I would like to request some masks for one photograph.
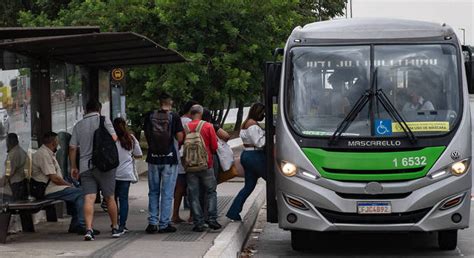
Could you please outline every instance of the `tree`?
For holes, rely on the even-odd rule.
[[[190,62],[182,64],[150,67],[129,70],[127,79],[128,91],[127,109],[133,124],[140,124],[140,113],[155,106],[157,91],[166,91],[173,95],[178,106],[190,99],[194,99],[213,110],[216,117],[223,121],[230,102],[235,101],[241,110],[244,106],[259,99],[263,92],[263,67],[265,61],[271,59],[271,51],[276,47],[282,47],[291,31],[294,27],[318,20],[319,14],[325,19],[342,13],[344,0],[291,0],[287,1],[273,0],[266,1],[248,0],[158,0],[154,1],[138,0],[81,1],[77,0],[64,1],[45,10],[47,2],[56,1],[37,0],[33,3],[37,7],[34,11],[30,10],[20,11],[19,21],[23,26],[68,25],[99,25],[103,31],[132,31],[143,34],[161,44],[182,53]],[[238,120],[242,120],[241,111]]]

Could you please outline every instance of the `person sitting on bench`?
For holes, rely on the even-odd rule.
[[[72,217],[68,232],[71,233],[85,234],[85,225],[83,209],[84,197],[82,190],[65,181],[62,175],[61,169],[56,159],[55,154],[59,145],[59,141],[56,133],[52,132],[47,132],[42,139],[43,145],[39,148],[37,152],[33,154],[32,161],[32,178],[37,181],[47,183],[45,194],[46,199],[62,200],[66,202],[70,202],[74,204],[75,209],[72,209]]]
[[[15,201],[24,200],[28,199],[28,192],[26,176],[25,171],[25,167],[28,167],[30,162],[26,151],[22,149],[19,145],[18,135],[14,133],[9,133],[6,140],[7,150],[7,158],[5,161],[5,179],[2,185],[5,187],[10,187],[9,191],[5,191],[5,194],[11,195],[10,201]],[[5,197],[6,199],[9,197]]]

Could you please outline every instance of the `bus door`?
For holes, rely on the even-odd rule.
[[[276,190],[275,181],[275,173],[274,148],[275,129],[278,100],[279,85],[281,74],[281,69],[282,63],[274,61],[275,62],[266,62],[265,67],[265,109],[266,118],[265,125],[266,145],[265,149],[266,153],[267,184],[266,188],[267,204],[267,221],[273,223],[278,223],[278,217],[276,197],[275,188]]]

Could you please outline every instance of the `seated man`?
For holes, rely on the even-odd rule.
[[[85,234],[85,226],[83,209],[84,199],[82,190],[74,187],[63,179],[62,173],[59,165],[55,157],[55,153],[59,144],[59,141],[56,133],[52,132],[47,132],[42,139],[43,145],[39,148],[37,152],[33,154],[32,161],[32,178],[37,181],[47,183],[47,186],[45,192],[45,198],[50,199],[61,200],[73,203],[76,209],[73,209],[71,223],[68,232],[71,233]]]
[[[4,186],[9,186],[13,200],[26,200],[28,197],[26,177],[25,170],[29,165],[29,159],[27,153],[19,145],[18,135],[14,133],[9,133],[6,140],[7,150],[7,158],[5,162],[5,179]]]
[[[421,89],[417,89],[409,88],[407,90],[407,94],[409,98],[409,101],[404,105],[402,110],[403,112],[418,111],[435,110],[434,106],[431,101],[427,100],[424,99],[421,95]]]

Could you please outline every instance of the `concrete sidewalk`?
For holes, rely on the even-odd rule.
[[[178,232],[168,234],[146,234],[145,230],[147,223],[148,187],[145,173],[138,183],[131,186],[130,193],[130,204],[129,217],[127,223],[130,232],[118,239],[111,239],[110,222],[107,214],[97,205],[94,226],[102,232],[95,241],[89,242],[83,241],[83,236],[67,233],[70,218],[61,219],[57,222],[40,222],[36,227],[37,233],[19,233],[11,235],[6,244],[0,246],[0,257],[51,257],[55,256],[90,257],[221,257],[236,257],[257,217],[258,211],[263,204],[265,197],[264,184],[260,182],[253,194],[249,197],[242,212],[243,222],[231,222],[225,217],[225,213],[228,209],[234,197],[243,186],[243,178],[236,178],[218,186],[218,203],[219,221],[223,226],[222,230],[197,233],[192,231],[192,225],[187,223],[177,224]],[[180,210],[181,218],[185,219],[189,218],[189,210]]]

